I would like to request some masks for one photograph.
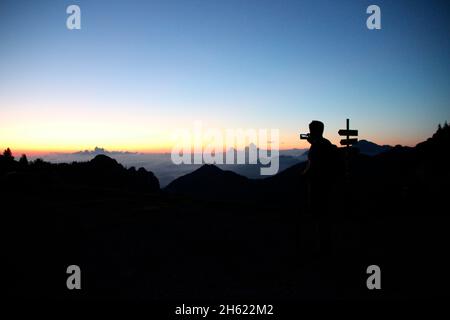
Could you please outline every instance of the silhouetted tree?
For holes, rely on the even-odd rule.
[[[23,153],[19,160],[19,164],[22,166],[27,166],[28,164],[28,160],[26,155],[24,154]]]
[[[45,163],[41,158],[38,158],[32,162],[34,166],[39,167],[43,167]]]
[[[5,160],[10,161],[14,160],[14,158],[10,149],[11,148],[6,148],[8,149],[4,150],[3,156]]]

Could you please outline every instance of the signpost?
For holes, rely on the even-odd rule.
[[[340,145],[346,146],[346,158],[345,162],[346,172],[346,177],[349,178],[349,160],[350,154],[349,150],[350,146],[358,142],[358,138],[349,138],[352,136],[358,136],[358,130],[350,129],[350,119],[346,119],[346,129],[341,129],[337,132],[340,136],[344,136],[347,138],[340,140]]]
[[[358,142],[358,139],[356,138],[350,138],[350,136],[358,136],[358,130],[350,129],[350,121],[348,118],[346,121],[346,129],[340,129],[337,133],[341,136],[346,136],[346,139],[344,139],[340,140],[340,144],[349,147],[354,144]]]

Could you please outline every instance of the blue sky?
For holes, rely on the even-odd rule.
[[[299,132],[305,131],[312,118],[326,123],[326,136],[336,142],[339,138],[335,132],[345,124],[345,118],[350,117],[353,125],[360,130],[361,137],[381,143],[415,144],[433,133],[438,123],[450,119],[450,41],[450,6],[448,1],[277,1],[258,0],[108,1],[95,0],[82,1],[2,1],[0,6],[0,143],[20,148],[81,149],[96,146],[150,149],[171,130],[182,125],[190,127],[195,120],[201,120],[206,125],[228,128],[280,128],[282,144],[287,147],[295,146]],[[67,30],[66,25],[66,6],[77,3],[81,9],[82,30]],[[371,3],[381,7],[382,30],[366,29],[366,9]],[[93,127],[102,128],[102,134],[95,131]]]

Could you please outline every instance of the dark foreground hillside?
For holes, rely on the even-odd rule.
[[[375,157],[355,155],[352,159],[352,177],[338,185],[331,203],[333,214],[330,220],[332,235],[332,253],[324,255],[318,251],[317,222],[303,210],[304,184],[300,175],[302,163],[272,177],[257,182],[208,166],[171,186],[168,190],[161,190],[152,173],[126,169],[105,156],[90,163],[58,166],[44,163],[28,163],[3,156],[1,181],[3,264],[7,270],[3,283],[9,298],[73,300],[135,299],[157,301],[224,301],[228,300],[277,302],[281,301],[345,299],[360,300],[410,299],[443,297],[446,289],[444,282],[449,269],[448,251],[449,131],[446,127],[431,139],[411,149],[397,147]],[[66,267],[73,264],[80,265],[82,272],[82,291],[69,291],[66,287]],[[382,269],[382,290],[369,291],[366,286],[366,268],[374,263]],[[230,192],[226,197],[220,197],[220,185]],[[211,176],[224,177],[223,181],[211,180]]]

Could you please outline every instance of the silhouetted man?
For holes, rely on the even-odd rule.
[[[318,233],[320,240],[320,248],[321,252],[330,250],[330,233],[329,222],[327,218],[329,214],[331,198],[331,193],[333,189],[338,172],[337,171],[339,160],[337,147],[328,140],[323,137],[324,125],[321,121],[314,120],[309,125],[310,134],[307,140],[311,145],[308,155],[308,164],[303,174],[307,181],[308,203],[308,210],[313,216],[318,223]]]

